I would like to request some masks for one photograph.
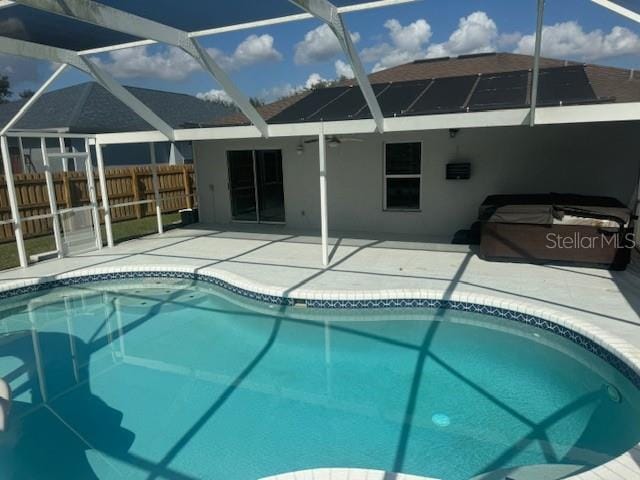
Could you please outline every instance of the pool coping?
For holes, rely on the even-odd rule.
[[[570,340],[596,355],[614,367],[640,390],[640,350],[614,335],[581,319],[545,307],[525,302],[508,300],[495,296],[457,291],[424,289],[349,291],[314,290],[301,288],[291,289],[262,285],[239,275],[218,269],[181,266],[146,265],[119,267],[89,267],[59,274],[3,282],[0,286],[0,300],[23,294],[32,293],[62,286],[70,286],[97,281],[139,278],[178,278],[203,281],[244,297],[275,305],[333,309],[341,308],[416,308],[447,309],[482,313],[523,323],[547,330]],[[595,468],[568,478],[567,480],[614,480],[640,478],[640,443],[633,448],[612,460]],[[321,469],[329,471],[327,478],[332,478],[330,469]],[[336,469],[349,471],[353,469]]]

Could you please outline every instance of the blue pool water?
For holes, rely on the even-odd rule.
[[[9,431],[0,434],[0,479],[255,479],[284,472],[319,467],[362,467],[461,480],[486,472],[519,465],[552,464],[596,465],[611,459],[640,441],[640,404],[638,391],[612,367],[570,342],[540,330],[476,314],[422,310],[329,311],[268,306],[218,292],[210,286],[186,281],[142,279],[133,281],[93,283],[14,298],[0,302],[0,375],[9,381],[15,396]],[[617,403],[607,391],[616,390],[622,398]]]

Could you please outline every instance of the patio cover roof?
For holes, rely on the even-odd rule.
[[[244,130],[215,132],[212,139],[227,134],[232,138],[281,135],[276,125],[271,125],[250,102],[248,98],[198,42],[197,37],[308,18],[315,18],[327,24],[336,36],[350,63],[371,119],[345,120],[353,122],[344,132],[415,130],[424,127],[425,119],[415,117],[411,119],[385,118],[374,89],[369,81],[342,17],[342,13],[411,2],[416,0],[381,0],[365,2],[360,0],[277,0],[266,2],[256,2],[252,0],[235,0],[222,6],[196,0],[157,0],[153,2],[132,2],[128,0],[0,0],[0,52],[53,61],[64,64],[34,96],[33,103],[67,64],[89,74],[154,128],[161,139],[167,140],[206,138],[203,132],[177,131],[127,90],[89,58],[90,54],[138,45],[161,43],[180,48],[200,63],[218,82],[252,124]],[[488,112],[501,118],[496,122],[478,117],[479,112],[452,115],[475,115],[475,122],[439,115],[443,128],[452,123],[457,127],[511,124],[536,124],[540,47],[545,1],[538,0],[536,41],[530,89],[532,94],[526,109],[513,109]],[[545,122],[570,122],[574,118],[587,119],[591,116],[604,119],[629,120],[639,117],[620,105],[613,109],[607,104],[604,117],[601,104],[564,107],[566,114],[572,108],[592,108],[592,114],[552,115]],[[628,0],[590,0],[640,23],[638,3]],[[0,130],[4,135],[33,102],[28,102],[13,120]],[[316,122],[310,122],[300,129],[289,128],[290,135],[309,130]],[[155,136],[145,131],[138,141],[148,141]],[[393,120],[406,120],[395,125],[389,125]],[[636,103],[627,105],[635,112]]]
[[[145,2],[126,0],[95,0],[95,3],[114,8],[198,36],[224,31],[242,25],[248,26],[257,23],[277,23],[293,19],[312,18],[312,15],[301,13],[301,8],[286,0],[257,1],[253,0],[235,0],[231,2],[208,2],[200,0],[156,0]],[[147,37],[131,35],[95,25],[32,7],[39,4],[44,6],[47,2],[27,2],[23,5],[18,2],[5,1],[6,8],[0,9],[0,35],[80,52],[146,40]],[[350,11],[370,7],[372,2],[360,0],[334,0],[332,3],[343,11]],[[50,28],[55,24],[57,28]]]

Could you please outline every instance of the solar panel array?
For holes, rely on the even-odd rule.
[[[491,74],[450,77],[414,81],[374,84],[373,88],[384,117],[423,115],[529,107],[532,78],[532,71],[524,70]],[[269,123],[289,123],[362,119],[372,118],[359,86],[342,86],[318,89],[270,119]],[[539,77],[538,105],[543,106],[596,103],[611,100],[597,98],[582,65],[541,69]]]

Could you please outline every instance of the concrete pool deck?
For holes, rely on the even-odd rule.
[[[613,272],[600,269],[486,262],[463,246],[427,243],[419,238],[381,236],[375,239],[349,234],[330,237],[330,265],[325,268],[321,267],[319,236],[303,232],[294,232],[278,226],[239,225],[225,227],[202,225],[172,230],[162,235],[153,235],[121,243],[115,247],[70,257],[42,262],[26,268],[0,272],[0,288],[18,285],[25,281],[88,269],[134,267],[181,267],[196,270],[211,268],[244,278],[255,284],[273,287],[289,296],[302,298],[313,293],[367,292],[414,291],[444,291],[450,294],[481,295],[501,298],[508,304],[525,303],[582,319],[640,348],[640,256],[636,254],[632,263],[625,272]]]
[[[604,338],[607,345],[621,348],[622,357],[640,366],[640,260],[637,254],[626,272],[612,272],[599,269],[485,262],[466,247],[429,243],[420,238],[396,237],[369,238],[351,234],[333,236],[330,242],[331,262],[325,269],[321,265],[319,237],[313,234],[291,231],[279,226],[232,225],[228,226],[197,225],[125,242],[113,248],[40,263],[23,270],[17,269],[0,273],[0,290],[19,287],[38,281],[97,272],[136,270],[177,270],[224,276],[241,288],[281,296],[326,299],[413,298],[438,296],[465,302],[478,302],[518,311],[526,304],[528,311],[552,311],[556,318],[575,319],[588,336],[594,328],[594,337]],[[579,479],[622,480],[640,477],[640,447],[636,447],[620,457],[598,468],[571,478]]]

